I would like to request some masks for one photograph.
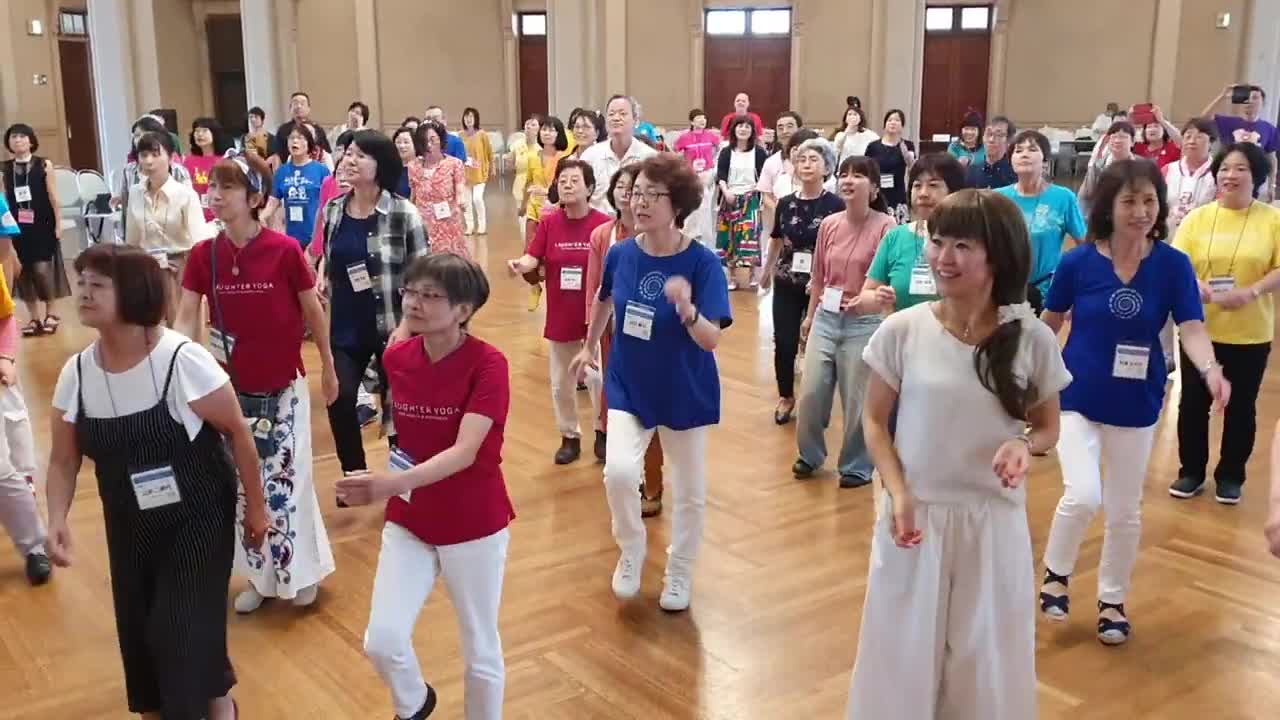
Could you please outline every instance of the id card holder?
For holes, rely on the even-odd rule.
[[[153,469],[131,473],[130,478],[131,483],[139,509],[148,510],[182,502],[175,474],[172,466],[167,465]]]
[[[1207,283],[1212,294],[1221,294],[1235,289],[1235,279],[1231,276],[1217,276],[1208,278]]]
[[[30,202],[32,199],[32,193],[29,185],[14,186],[15,200],[18,202]]]
[[[288,207],[288,218],[289,222],[304,222],[304,207],[297,205],[293,205]]]
[[[35,214],[33,209],[20,209],[17,210],[17,220],[19,224],[34,224],[35,220]]]
[[[655,310],[650,306],[628,300],[626,307],[623,325],[623,334],[647,341],[651,339]]]
[[[560,274],[560,286],[561,290],[567,290],[578,291],[583,289],[583,267],[561,267]]]
[[[821,302],[821,308],[826,311],[834,313],[840,313],[844,294],[842,288],[838,287],[828,287],[823,290]]]
[[[365,262],[357,262],[347,266],[347,271],[352,288],[354,292],[361,292],[371,290],[372,286],[371,280]]]
[[[152,249],[147,251],[149,255],[156,260],[162,270],[166,270],[169,269],[168,254],[164,249]]]
[[[936,282],[931,270],[927,265],[917,265],[912,268],[910,277],[909,292],[912,296],[932,296],[937,294]]]
[[[813,254],[808,252],[795,252],[792,257],[791,266],[792,271],[796,273],[803,273],[807,274],[811,273],[812,268]]]
[[[207,194],[203,194],[199,196],[199,198],[201,207],[205,209],[209,209],[209,199]]]
[[[233,354],[236,341],[235,337],[229,334],[223,332],[216,328],[209,328],[210,346],[210,351],[218,362],[224,365],[229,365]]]
[[[1147,380],[1148,374],[1151,350],[1150,346],[1138,344],[1119,343],[1116,347],[1113,363],[1113,377],[1121,379]]]
[[[880,175],[880,187],[883,189],[893,189],[895,186],[895,177],[892,175]]]
[[[394,473],[397,472],[406,472],[414,468],[416,465],[413,458],[399,448],[392,448],[389,458],[389,471]],[[411,502],[412,489],[398,496],[406,502]]]
[[[446,201],[432,203],[433,216],[438,220],[448,219],[451,215],[451,209],[449,203]]]

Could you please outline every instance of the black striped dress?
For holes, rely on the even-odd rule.
[[[221,435],[207,423],[192,441],[183,425],[172,417],[166,401],[180,345],[170,360],[159,402],[153,408],[113,418],[90,418],[84,412],[80,356],[76,358],[78,385],[76,435],[82,453],[94,461],[105,521],[117,630],[125,674],[129,710],[135,713],[158,712],[166,720],[199,720],[207,716],[209,700],[225,695],[236,682],[226,646],[226,609],[235,538],[236,473]],[[181,501],[141,511],[133,490],[130,474],[167,465],[173,467]]]

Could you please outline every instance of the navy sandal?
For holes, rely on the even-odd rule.
[[[1048,619],[1055,622],[1062,622],[1066,620],[1069,614],[1069,596],[1066,591],[1069,583],[1069,576],[1059,575],[1046,568],[1045,575],[1040,594],[1040,608],[1043,615]],[[1057,595],[1047,592],[1043,588],[1051,583],[1060,583],[1064,590],[1063,594]]]
[[[1106,603],[1099,600],[1098,607],[1100,615],[1098,621],[1098,630],[1097,635],[1100,642],[1109,646],[1123,645],[1129,639],[1132,629],[1127,617],[1123,604]],[[1122,620],[1113,620],[1106,618],[1100,614],[1107,610],[1113,610],[1121,616]]]

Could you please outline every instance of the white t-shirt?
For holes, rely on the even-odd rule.
[[[612,216],[614,212],[606,196],[607,191],[613,176],[622,166],[640,162],[657,154],[657,150],[633,137],[623,157],[619,158],[614,152],[609,140],[596,143],[584,150],[580,159],[592,167],[596,185],[590,201],[593,207]]]
[[[839,150],[837,165],[847,158],[853,156],[865,156],[867,146],[872,142],[879,139],[878,134],[868,129],[863,129],[852,135],[847,135],[846,131],[839,132],[835,138],[835,144]],[[839,168],[832,168],[833,174]],[[843,138],[843,145],[839,144]]]
[[[1185,158],[1164,166],[1164,176],[1167,186],[1167,198],[1169,206],[1168,227],[1169,238],[1173,238],[1182,221],[1190,211],[1213,201],[1216,196],[1216,179],[1209,169],[1210,162],[1206,162],[1203,168],[1190,168]]]
[[[124,373],[111,374],[108,393],[107,377],[97,363],[96,343],[80,353],[80,375],[85,385],[83,394],[84,410],[89,418],[114,418],[149,409],[155,406],[163,389],[170,362],[179,344],[186,343],[177,356],[168,399],[170,415],[184,425],[190,439],[195,439],[205,422],[190,407],[189,403],[201,399],[229,382],[229,378],[207,349],[175,331],[164,328],[149,357]],[[73,424],[77,417],[77,390],[76,356],[71,356],[64,365],[54,391],[53,406],[63,412],[62,419]]]
[[[755,189],[757,181],[754,149],[745,151],[734,150],[731,154],[728,175],[728,188],[735,194],[740,195]]]
[[[975,347],[965,344],[948,332],[934,314],[933,303],[923,303],[889,315],[875,332],[863,353],[863,358],[877,375],[899,393],[895,444],[911,494],[922,503],[974,503],[998,498],[1020,505],[1025,502],[1025,484],[1014,490],[1004,489],[991,463],[1000,445],[1023,434],[1025,423],[1006,414],[996,396],[982,385],[974,369]],[[1024,385],[1028,378],[1037,390],[1033,405],[1065,388],[1071,382],[1054,333],[1045,324],[1033,318],[1023,321],[1013,373]]]

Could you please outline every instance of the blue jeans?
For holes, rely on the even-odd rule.
[[[862,358],[863,350],[882,319],[879,315],[858,316],[830,312],[819,308],[814,319],[807,344],[797,418],[797,441],[800,459],[815,469],[822,467],[827,455],[825,432],[830,424],[834,395],[838,389],[841,398],[844,423],[844,436],[837,467],[840,475],[870,478],[873,466],[862,431],[861,416],[870,370]]]

